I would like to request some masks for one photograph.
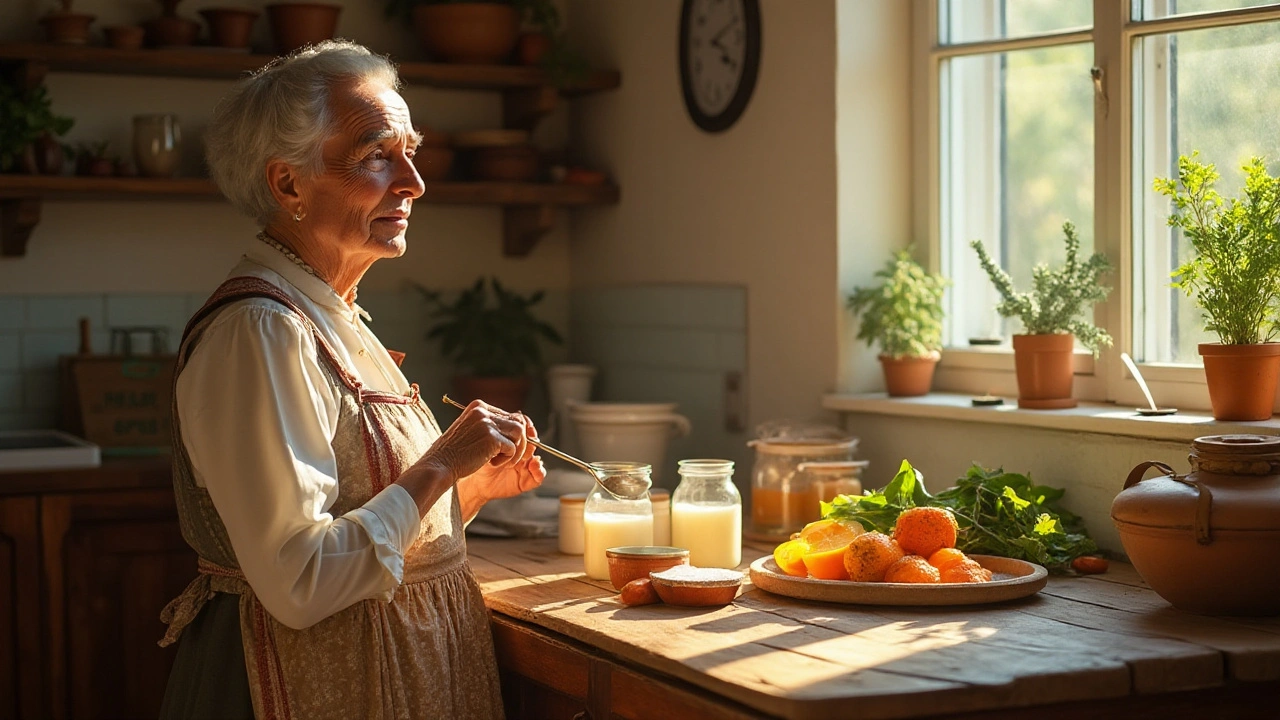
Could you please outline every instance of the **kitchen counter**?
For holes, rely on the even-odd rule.
[[[490,608],[508,708],[514,717],[575,717],[666,718],[914,718],[973,713],[972,717],[1027,718],[1184,717],[1173,709],[1202,718],[1273,717],[1280,692],[1280,619],[1210,618],[1178,612],[1147,588],[1131,566],[1113,562],[1108,574],[1086,577],[1051,577],[1046,588],[1033,597],[995,605],[928,608],[840,605],[793,600],[754,588],[748,580],[734,603],[718,609],[620,605],[609,582],[587,580],[579,556],[560,555],[553,540],[468,539],[471,562]],[[742,570],[772,546],[747,544]]]

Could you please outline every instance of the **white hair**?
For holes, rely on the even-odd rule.
[[[278,158],[305,175],[313,176],[323,171],[322,144],[336,132],[329,104],[331,89],[342,82],[373,80],[399,91],[400,85],[395,66],[385,57],[370,52],[367,48],[346,40],[331,40],[305,47],[285,57],[278,58],[238,83],[217,105],[204,136],[206,161],[213,181],[236,208],[265,226],[282,208],[271,193],[265,170],[268,162]]]

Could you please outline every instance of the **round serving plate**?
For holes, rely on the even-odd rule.
[[[981,604],[1007,601],[1032,595],[1040,591],[1047,584],[1047,571],[1044,567],[1021,560],[987,555],[969,555],[973,559],[993,573],[993,581],[981,583],[916,584],[910,583],[858,582],[804,578],[788,575],[780,570],[772,556],[761,557],[750,565],[750,577],[756,587],[772,593],[798,599],[850,604],[931,606]]]

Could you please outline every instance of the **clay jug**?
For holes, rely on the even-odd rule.
[[[1224,435],[1195,438],[1189,458],[1192,471],[1183,477],[1161,462],[1147,461],[1133,468],[1121,493],[1114,500],[1111,512],[1123,545],[1136,570],[1154,591],[1179,609],[1194,613],[1216,615],[1280,615],[1280,498],[1280,437],[1255,435]],[[1144,473],[1154,466],[1164,474],[1143,480]]]

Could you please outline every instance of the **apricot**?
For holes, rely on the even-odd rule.
[[[938,569],[932,565],[923,557],[915,555],[906,555],[889,567],[884,576],[884,582],[907,583],[940,583],[940,574]]]
[[[877,532],[868,532],[855,537],[845,550],[843,561],[850,580],[858,582],[882,582],[889,567],[902,558],[905,554],[897,542],[887,535]]]
[[[942,548],[953,548],[956,543],[958,528],[957,521],[948,509],[936,507],[915,507],[902,512],[897,519],[893,532],[893,537],[905,552],[927,558]]]
[[[940,582],[945,583],[966,583],[987,582],[992,579],[992,573],[970,558],[952,565],[940,573]]]

